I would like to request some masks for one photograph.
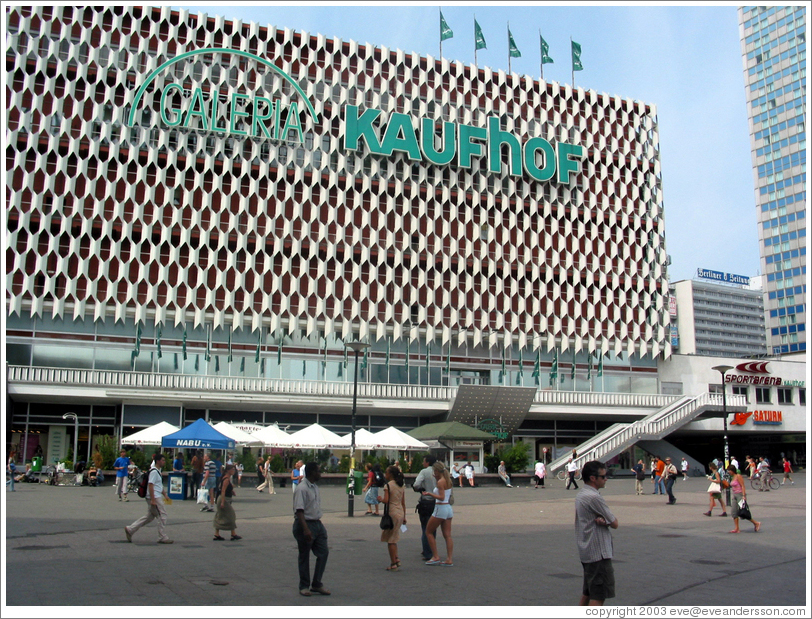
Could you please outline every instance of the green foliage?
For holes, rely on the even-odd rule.
[[[235,455],[234,460],[235,464],[242,464],[244,472],[256,472],[256,467],[257,457],[249,450],[245,450],[241,453]]]
[[[128,454],[131,460],[139,469],[144,470],[149,467],[151,461],[151,457],[148,459],[144,451],[136,450],[132,450],[132,452]]]
[[[486,454],[484,458],[484,465],[489,473],[496,473],[498,469],[500,462],[504,460],[506,470],[508,474],[519,473],[525,473],[530,460],[531,444],[522,441],[518,441],[512,446],[500,449],[494,455]]]
[[[415,473],[419,473],[423,468],[423,460],[430,452],[415,452],[412,456],[412,461],[411,466],[407,472],[404,466],[404,472]]]
[[[271,457],[271,471],[275,473],[279,473],[284,472],[285,468],[283,458],[278,454]]]
[[[339,462],[338,468],[338,472],[341,473],[348,474],[350,467],[350,460],[349,455],[343,455]]]
[[[118,456],[117,445],[116,438],[112,435],[101,435],[97,441],[97,445],[102,456],[102,469],[109,470],[113,468],[114,463]]]

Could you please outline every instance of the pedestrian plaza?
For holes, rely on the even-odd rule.
[[[127,544],[123,528],[145,512],[144,500],[131,495],[129,503],[117,501],[112,487],[55,487],[33,484],[17,484],[15,493],[6,493],[6,605],[13,614],[18,606],[297,606],[299,614],[324,616],[319,606],[383,606],[526,607],[515,612],[520,616],[545,614],[531,607],[573,606],[579,599],[582,573],[574,538],[574,490],[566,491],[562,482],[548,478],[546,489],[534,489],[523,480],[514,488],[495,486],[455,489],[453,532],[454,568],[427,567],[420,558],[420,526],[413,508],[418,495],[407,489],[407,528],[398,545],[403,568],[395,574],[384,571],[389,562],[376,517],[365,517],[362,497],[356,497],[354,519],[347,516],[347,497],[342,486],[326,485],[320,489],[330,551],[324,582],[333,595],[300,598],[297,587],[297,549],[291,531],[293,520],[291,488],[277,488],[277,495],[260,494],[252,487],[240,488],[234,502],[240,541],[213,542],[212,514],[201,513],[194,500],[174,501],[168,508],[168,531],[174,545],[158,545],[155,523],[146,526]],[[613,534],[617,597],[606,602],[613,606],[751,606],[804,605],[807,599],[808,529],[806,476],[795,474],[795,485],[767,493],[748,491],[754,516],[764,523],[759,534],[745,521],[740,535],[730,535],[731,519],[702,516],[708,504],[706,479],[694,478],[676,483],[677,504],[669,507],[646,480],[646,495],[636,497],[632,478],[611,479],[602,492],[621,526]]]

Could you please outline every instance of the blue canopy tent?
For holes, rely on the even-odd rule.
[[[161,444],[163,448],[182,448],[234,450],[235,446],[235,441],[216,430],[207,422],[201,418],[183,429],[163,437]]]

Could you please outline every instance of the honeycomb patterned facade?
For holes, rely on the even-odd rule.
[[[43,6],[7,9],[7,234],[6,299],[9,312],[120,320],[132,314],[137,321],[251,329],[319,331],[369,339],[418,337],[445,343],[462,333],[475,344],[669,355],[665,242],[656,111],[648,104],[389,49],[163,8]],[[474,158],[471,168],[413,162],[402,152],[386,158],[344,148],[344,113],[347,105],[430,119],[486,127],[488,116],[498,116],[504,132],[583,146],[581,169],[565,184],[508,175],[504,153],[501,173],[489,173],[486,158]],[[160,89],[172,82],[228,103],[234,93],[300,107],[301,142],[168,125],[161,118]],[[274,64],[300,87],[316,114],[306,114],[303,96],[274,69],[238,54],[199,54],[159,72],[127,124],[136,91],[154,69],[188,51],[214,48],[242,50]]]

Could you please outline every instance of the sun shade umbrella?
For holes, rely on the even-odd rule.
[[[290,439],[294,448],[303,449],[321,449],[344,446],[342,437],[317,424],[313,424],[290,435]]]
[[[149,427],[123,438],[121,442],[122,445],[161,445],[162,439],[166,435],[179,431],[178,427],[163,421],[153,426]]]
[[[256,446],[263,445],[261,441],[255,438],[254,434],[250,434],[225,422],[220,422],[212,427],[216,430],[233,439],[237,445],[252,445]]]
[[[373,450],[381,447],[376,439],[374,434],[363,428],[356,430],[355,437],[355,445],[356,449],[369,450]],[[346,436],[342,437],[342,446],[345,448],[350,448],[352,433],[348,433]]]
[[[380,447],[384,449],[411,450],[427,450],[428,446],[424,443],[410,436],[394,427],[390,427],[375,433],[374,437]]]
[[[252,438],[261,442],[265,447],[280,448],[290,448],[294,446],[290,435],[279,428],[277,424],[273,424],[262,429],[252,434]]]

